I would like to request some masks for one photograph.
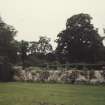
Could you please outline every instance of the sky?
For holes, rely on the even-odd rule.
[[[65,29],[66,20],[72,16],[76,14],[82,13],[86,13],[90,14],[93,18],[92,23],[93,23],[95,27],[100,28],[100,33],[103,37],[104,34],[102,32],[102,28],[105,28],[105,0],[0,0],[0,16],[1,16],[3,21],[10,25],[14,26],[14,27],[18,32],[16,38],[18,40],[36,41],[38,40],[40,36],[47,36],[51,38],[52,40],[52,41],[56,39],[59,32]]]

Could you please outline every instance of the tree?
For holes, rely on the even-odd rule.
[[[9,62],[14,63],[15,62],[16,50],[14,36],[15,36],[17,32],[13,27],[13,26],[8,25],[2,21],[1,17],[0,20],[0,56],[9,60]]]
[[[38,42],[37,40],[36,42],[34,41],[30,42],[30,44],[29,49],[31,54],[40,53],[45,55],[50,52],[52,52],[52,45],[50,43],[50,38],[49,38],[45,36],[41,36]]]
[[[15,36],[17,32],[14,28],[14,27],[7,24],[0,18],[0,81],[8,81],[12,79],[12,71],[11,71],[12,69],[11,64],[17,63],[16,62],[16,54],[17,56],[15,43],[14,36]]]
[[[43,65],[48,62],[49,62],[48,59],[51,54],[50,54],[52,51],[52,45],[50,43],[50,38],[49,38],[45,36],[41,36],[38,41],[35,41],[29,42],[29,51],[28,60],[30,65],[33,66],[31,65],[38,66]]]
[[[22,63],[22,66],[24,70],[26,66],[25,60],[26,61],[29,50],[29,43],[27,41],[21,40],[23,41],[18,42],[18,55],[20,55]]]
[[[68,61],[71,62],[83,62],[94,63],[98,61],[99,59],[98,52],[100,52],[100,49],[104,47],[102,43],[103,38],[98,34],[98,30],[94,28],[93,24],[91,24],[91,21],[92,17],[90,15],[81,13],[76,15],[75,15],[68,19],[67,20],[66,25],[66,29],[61,32],[56,36],[59,38],[55,41],[59,44],[58,45],[56,49],[56,53],[58,57],[61,60],[59,61],[68,62]]]
[[[29,45],[29,51],[31,55],[32,55],[38,52],[38,42],[33,41],[29,43],[30,47]]]
[[[50,43],[51,40],[49,40],[51,39],[45,36],[41,36],[38,42],[38,45],[37,52],[42,53],[45,55],[50,52],[52,52],[52,45]]]

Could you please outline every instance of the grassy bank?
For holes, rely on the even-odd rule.
[[[60,104],[65,105],[104,105],[105,103],[105,87],[103,86],[97,86],[79,85],[55,84],[51,84],[33,83],[0,83],[0,105],[62,105]]]

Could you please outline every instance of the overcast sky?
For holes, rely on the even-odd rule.
[[[64,29],[65,29],[65,25],[67,18],[68,18],[75,14],[82,13],[86,13],[90,14],[93,18],[93,22],[95,26],[101,29],[104,27],[105,27],[105,0],[0,0],[0,14],[4,21],[8,24],[13,25],[18,32],[16,39],[20,40],[24,39],[25,40],[31,41],[29,40],[37,40],[39,36],[45,35],[51,37],[53,40],[56,39],[57,34]]]

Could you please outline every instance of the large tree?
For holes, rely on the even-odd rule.
[[[57,41],[58,45],[56,49],[56,53],[58,57],[61,60],[59,61],[67,62],[65,61],[74,62],[83,62],[94,63],[100,60],[99,56],[98,54],[100,53],[100,49],[104,48],[103,44],[102,43],[103,38],[99,35],[98,30],[94,28],[93,24],[91,22],[92,17],[90,15],[81,13],[76,15],[75,15],[71,17],[68,19],[67,20],[66,25],[66,29],[60,32],[57,36],[58,37]]]
[[[16,59],[16,49],[14,37],[15,36],[17,31],[13,28],[15,27],[9,25],[2,21],[1,17],[0,19],[0,57],[4,59],[6,59],[6,62],[8,59],[8,62],[14,63]]]
[[[12,71],[11,64],[14,64],[16,61],[16,54],[17,56],[15,43],[14,36],[15,36],[17,31],[14,29],[14,27],[7,24],[0,18],[0,81],[8,81],[12,79]]]

